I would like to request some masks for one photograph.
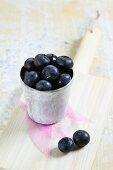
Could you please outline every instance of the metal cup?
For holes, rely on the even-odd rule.
[[[24,95],[28,110],[28,114],[32,120],[33,120],[38,123],[43,124],[53,124],[58,122],[64,118],[66,114],[66,111],[68,104],[70,92],[70,90],[72,83],[73,77],[72,80],[65,86],[56,90],[46,91],[40,91],[32,88],[28,86],[22,81],[22,83]],[[21,70],[21,81],[22,79],[23,70]]]

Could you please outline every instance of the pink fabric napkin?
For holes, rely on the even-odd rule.
[[[67,136],[72,137],[69,135],[72,135],[72,131],[69,125],[68,127],[66,122],[68,121],[68,125],[75,124],[75,132],[77,127],[76,125],[81,122],[89,123],[91,122],[89,118],[85,117],[82,115],[78,113],[75,113],[71,107],[69,106],[67,110],[66,118],[65,118],[60,122],[56,124],[49,125],[45,125],[39,124],[35,122],[28,116],[27,111],[27,107],[25,102],[21,100],[20,101],[20,105],[24,110],[26,113],[26,119],[25,119],[28,126],[28,133],[32,141],[39,149],[42,152],[47,156],[49,156],[51,152],[51,144],[52,140],[57,141],[57,143],[63,137]]]

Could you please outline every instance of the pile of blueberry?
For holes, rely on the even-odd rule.
[[[88,144],[90,140],[90,136],[86,131],[82,130],[80,130],[76,131],[73,135],[73,139],[69,138],[70,137],[65,137],[61,139],[58,143],[58,147],[60,151],[66,153],[76,149],[76,148],[78,149],[82,147],[83,147]]]
[[[56,55],[52,54],[46,54],[48,55],[43,54],[39,54],[34,57],[36,58],[29,58],[25,61],[24,65],[21,70],[21,77],[25,84],[35,89],[43,91],[54,90],[62,87],[68,84],[71,80],[73,76],[73,71],[72,69],[73,65],[73,61],[70,57],[66,56],[61,56],[57,57]]]

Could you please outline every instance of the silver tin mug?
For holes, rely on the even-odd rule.
[[[29,117],[34,121],[41,124],[52,124],[56,123],[60,121],[65,117],[69,99],[70,91],[71,85],[72,87],[73,77],[72,80],[65,86],[56,90],[46,91],[40,91],[32,88],[28,86],[22,81],[23,90],[25,99],[27,105],[28,113]],[[21,79],[22,80],[23,68],[22,68],[20,73]]]

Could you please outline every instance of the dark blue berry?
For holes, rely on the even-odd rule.
[[[73,70],[72,69],[68,69],[60,68],[59,70],[61,74],[66,73],[70,75],[72,79],[73,75]]]
[[[36,71],[32,71],[30,72],[26,72],[24,76],[24,83],[29,86],[32,87],[34,86],[39,79],[39,76],[37,72]]]
[[[45,67],[44,68],[42,71],[42,78],[49,81],[54,81],[58,79],[59,75],[59,70],[57,69],[58,68],[52,65],[49,65]]]
[[[24,67],[29,71],[33,70],[35,68],[34,63],[34,58],[28,58],[24,63]]]
[[[67,69],[66,72],[68,74],[72,77],[71,78],[73,77],[73,70],[71,69]]]
[[[23,66],[20,71],[20,76],[22,80],[23,81],[24,81],[24,77],[26,73],[27,72],[28,72],[25,68],[24,66]]]
[[[50,82],[46,80],[40,80],[36,85],[36,89],[39,90],[43,91],[47,91],[52,89],[52,86]]]
[[[72,139],[68,137],[65,137],[61,139],[58,143],[58,147],[60,151],[66,153],[71,151],[71,149],[72,151],[74,147],[74,143]]]
[[[39,54],[35,57],[34,62],[35,66],[37,70],[39,70],[46,66],[46,65],[50,64],[50,59],[44,54]]]
[[[73,61],[70,57],[66,56],[59,56],[58,58],[57,56],[56,65],[60,68],[71,69],[73,66]]]
[[[53,54],[49,54],[45,55],[50,59],[51,64],[53,64],[53,66],[56,62],[57,56]]]
[[[61,74],[59,80],[59,87],[62,87],[68,84],[71,80],[71,76],[69,74],[63,73],[65,74]]]
[[[76,131],[73,135],[73,140],[76,145],[80,147],[83,147],[88,144],[90,140],[90,136],[86,131],[82,130],[80,130]]]
[[[51,82],[52,84],[52,90],[55,90],[59,88],[58,81],[58,80]]]

